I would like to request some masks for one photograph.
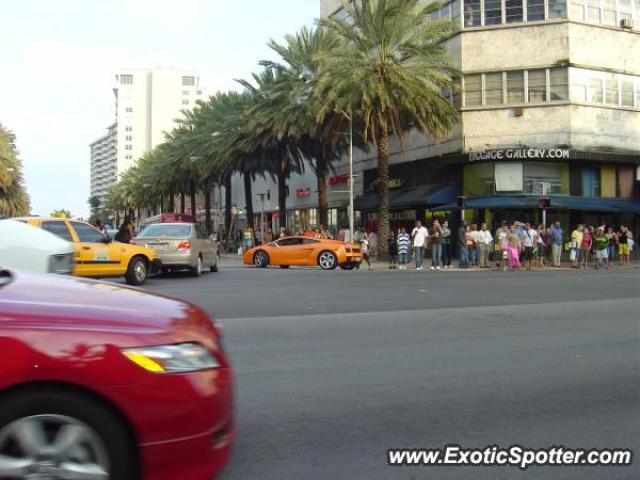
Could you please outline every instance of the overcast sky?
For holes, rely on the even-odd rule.
[[[311,25],[319,13],[319,0],[18,0],[3,2],[0,35],[2,73],[0,77],[0,123],[14,131],[24,167],[27,188],[31,196],[33,213],[45,215],[58,208],[69,208],[74,215],[88,216],[90,143],[105,133],[107,127],[115,118],[113,93],[114,75],[119,68],[172,67],[196,70],[200,75],[202,84],[215,90],[238,89],[233,79],[245,77],[257,69],[257,61],[271,56],[264,44],[271,38],[280,39],[286,33],[292,33],[304,25]]]

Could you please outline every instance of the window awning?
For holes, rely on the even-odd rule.
[[[640,213],[640,200],[627,198],[611,198],[589,197],[567,196],[550,196],[550,209],[580,210],[585,211],[608,213],[620,213],[625,212],[636,213]],[[536,196],[514,195],[516,196],[500,195],[495,196],[475,197],[466,199],[466,209],[491,209],[495,210],[516,209],[535,209],[539,208],[538,203],[540,197]],[[437,208],[440,209],[459,209],[456,203],[451,203]]]
[[[426,185],[407,189],[389,190],[389,199],[390,207],[395,208],[406,208],[416,206],[426,206],[430,207],[456,201],[456,199],[460,192],[460,188],[458,184]],[[354,208],[357,210],[376,210],[379,206],[379,197],[377,192],[369,192],[354,198]]]

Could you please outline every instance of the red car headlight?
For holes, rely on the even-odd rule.
[[[122,352],[127,358],[140,367],[150,372],[157,373],[184,373],[219,368],[221,365],[204,346],[196,343],[183,343],[183,344],[124,349]]]

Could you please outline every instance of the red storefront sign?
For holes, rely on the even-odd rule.
[[[302,188],[296,190],[296,196],[299,197],[306,197],[310,196],[311,192],[310,188]]]
[[[348,182],[348,175],[344,174],[345,175],[339,175],[330,177],[329,182],[329,184],[333,186],[334,185],[347,184]]]

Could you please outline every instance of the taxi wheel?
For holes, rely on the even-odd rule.
[[[203,264],[202,257],[198,256],[195,267],[192,268],[192,272],[193,276],[198,277],[202,276],[203,268]]]
[[[146,280],[148,272],[148,266],[147,262],[142,256],[137,256],[130,260],[130,262],[127,271],[125,275],[126,282],[131,285],[138,286],[143,284]]]
[[[322,270],[331,270],[335,269],[338,265],[337,257],[333,252],[329,251],[324,251],[319,254],[318,260],[318,264]]]
[[[254,263],[256,267],[261,268],[265,268],[268,266],[269,260],[268,255],[263,251],[259,251],[254,254]]]

